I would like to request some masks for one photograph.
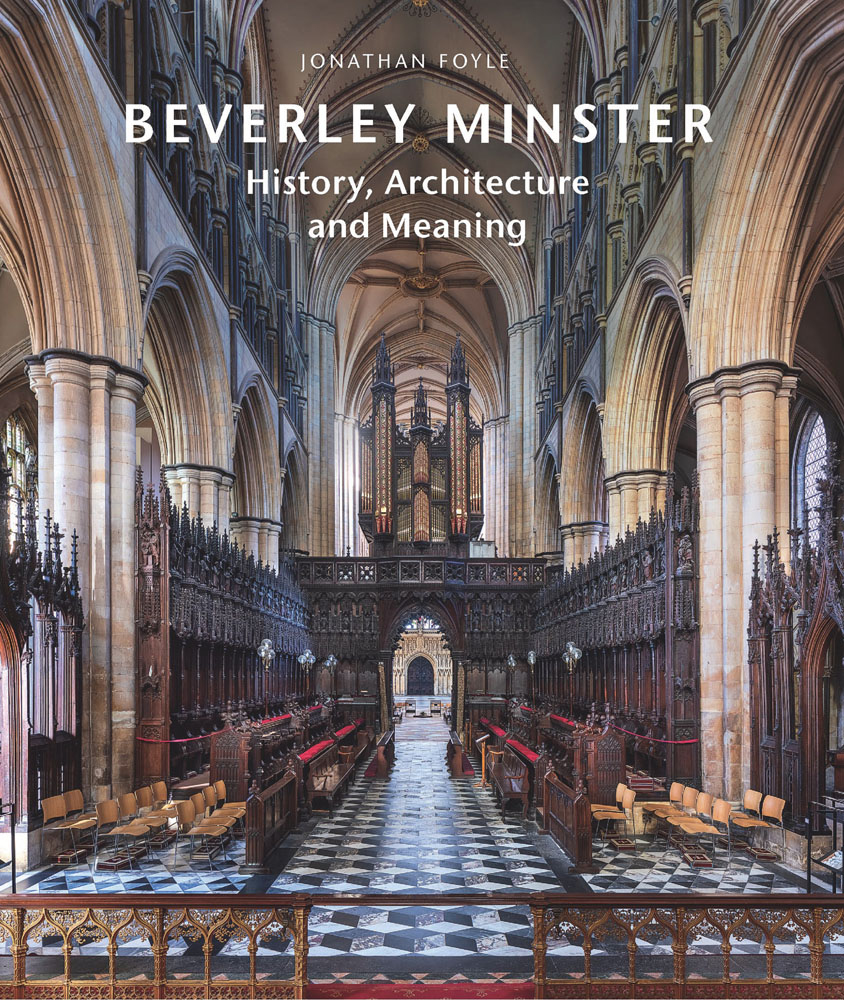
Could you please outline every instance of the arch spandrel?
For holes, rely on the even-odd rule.
[[[141,301],[128,222],[119,193],[122,184],[113,159],[98,153],[107,144],[99,108],[87,69],[83,66],[64,11],[22,3],[5,5],[0,14],[0,104],[9,111],[0,121],[0,244],[5,262],[15,269],[24,294],[34,354],[54,347],[112,359],[127,368],[138,369],[140,351]]]
[[[689,319],[690,379],[704,378],[721,368],[768,360],[792,364],[803,264],[811,256],[820,174],[829,158],[829,136],[840,132],[840,90],[844,61],[837,7],[817,0],[790,0],[768,5],[742,55],[748,62],[743,87],[733,103],[737,110],[729,126],[714,183],[706,193],[707,210],[697,244]]]

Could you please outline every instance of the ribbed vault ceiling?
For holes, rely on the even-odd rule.
[[[561,149],[541,140],[535,146],[445,142],[446,105],[455,102],[469,121],[481,103],[514,105],[517,115],[529,102],[548,112],[552,103],[565,102],[572,76],[570,62],[577,25],[563,0],[531,0],[531,4],[487,0],[476,10],[455,0],[431,0],[436,10],[428,16],[408,0],[378,0],[371,4],[310,0],[305,11],[298,5],[270,2],[263,5],[275,102],[302,104],[309,109],[305,132],[319,104],[329,104],[330,133],[348,137],[337,145],[291,144],[280,148],[282,174],[365,174],[375,194],[368,204],[347,205],[333,195],[300,197],[281,208],[301,233],[313,219],[354,218],[366,207],[380,233],[380,212],[400,213],[401,199],[380,196],[391,173],[436,175],[443,167],[458,175],[466,168],[487,175],[564,173]],[[500,287],[478,260],[477,240],[429,238],[424,268],[436,279],[436,290],[424,297],[408,292],[407,278],[421,266],[416,238],[370,244],[347,238],[340,259],[328,238],[307,243],[311,289],[341,272],[346,283],[326,308],[337,327],[337,410],[360,418],[368,412],[369,372],[382,329],[397,367],[399,419],[409,410],[411,395],[421,373],[429,389],[434,420],[443,419],[445,369],[457,330],[463,337],[472,372],[474,417],[479,420],[507,413],[507,325],[533,312],[537,243],[546,215],[559,217],[559,207],[535,196],[450,196],[449,212],[459,216],[526,220],[526,245],[504,249],[497,279],[519,287],[519,297]],[[425,69],[339,68],[301,71],[302,53],[349,55],[366,53],[425,54]],[[357,101],[375,104],[377,143],[366,145],[348,142],[350,106]],[[509,69],[439,67],[439,53],[508,53]],[[398,147],[382,106],[389,101],[401,111],[409,102],[416,105],[405,145]],[[443,198],[422,195],[422,212],[435,219],[443,213]],[[413,151],[409,142],[421,133],[430,143],[424,152]],[[528,303],[528,312],[513,316],[516,299]]]

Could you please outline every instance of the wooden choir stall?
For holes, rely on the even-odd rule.
[[[607,716],[600,720],[593,715],[584,725],[552,712],[549,716],[550,725],[543,734],[549,762],[544,781],[544,799],[541,810],[542,830],[550,833],[574,860],[576,872],[591,866],[592,838],[591,804],[615,805],[615,791],[618,784],[625,781],[625,747],[623,739]]]
[[[171,504],[166,485],[144,491],[139,477],[136,495],[137,558],[136,619],[139,676],[137,713],[136,778],[140,784],[164,779],[172,784],[209,770],[212,734],[225,728],[225,716],[234,713],[251,723],[273,719],[288,713],[288,703],[301,703],[307,692],[307,677],[296,656],[307,646],[307,605],[292,568],[284,564],[276,570],[256,562],[215,527],[207,528],[199,518],[190,519],[186,508],[180,512]],[[259,658],[258,648],[267,639],[274,654],[266,663]]]
[[[534,605],[534,645],[537,655],[534,680],[535,700],[569,719],[584,722],[593,704],[607,705],[626,742],[632,785],[639,779],[656,779],[661,786],[672,780],[696,786],[700,779],[699,627],[698,622],[698,496],[696,488],[676,494],[669,475],[664,510],[652,510],[648,519],[576,568],[560,572],[538,593]],[[569,641],[583,653],[581,659],[566,663],[563,654]]]

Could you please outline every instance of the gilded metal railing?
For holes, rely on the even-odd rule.
[[[356,896],[128,894],[116,895],[7,896],[0,901],[0,998],[247,998],[308,996],[308,916],[312,905],[398,907],[529,906],[532,916],[535,997],[679,996],[694,997],[844,997],[844,954],[837,954],[836,942],[844,940],[844,907],[835,896],[807,895],[752,896],[649,894],[560,895],[500,893],[496,894],[360,895]],[[265,962],[258,952],[270,947],[271,960]],[[413,972],[414,955],[407,955],[408,974]],[[98,944],[98,957],[91,957],[91,944]],[[279,975],[286,960],[290,975]]]

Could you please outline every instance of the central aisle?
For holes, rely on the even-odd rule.
[[[282,874],[273,883],[270,891],[335,892],[395,892],[561,891],[561,884],[515,814],[505,824],[490,792],[474,788],[474,778],[452,779],[445,766],[445,725],[437,719],[410,721],[417,727],[427,726],[443,734],[443,741],[432,739],[401,740],[397,749],[395,766],[387,779],[358,778],[335,816],[323,819],[308,833]],[[564,855],[559,851],[560,865],[565,865]]]
[[[311,893],[447,893],[454,896],[454,906],[341,907],[335,898],[328,907],[315,906],[310,917],[310,975],[320,982],[461,980],[479,976],[488,982],[525,981],[532,973],[532,930],[527,906],[460,906],[461,892],[566,891],[518,818],[503,823],[490,793],[473,788],[475,778],[451,779],[445,765],[447,727],[437,718],[402,721],[404,739],[398,744],[395,765],[387,779],[358,779],[335,817],[323,819],[309,832],[269,892],[303,891]],[[565,872],[566,858],[558,850],[560,872]]]

